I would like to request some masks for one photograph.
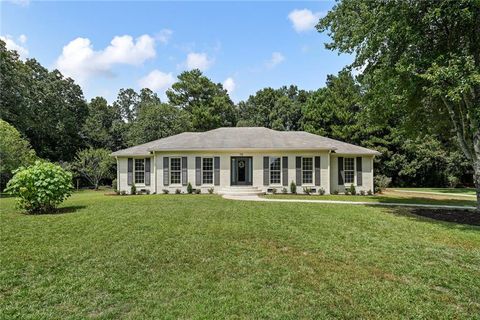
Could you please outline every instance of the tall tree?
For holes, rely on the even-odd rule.
[[[0,119],[0,190],[3,190],[7,182],[12,176],[12,172],[22,166],[32,165],[36,158],[35,152],[32,149],[28,141],[21,137],[21,134],[10,124]]]
[[[415,131],[429,131],[443,127],[448,123],[449,130],[442,133],[454,135],[462,151],[474,169],[474,178],[477,191],[477,208],[480,212],[480,2],[473,0],[418,1],[390,1],[342,0],[319,23],[317,27],[320,32],[328,30],[333,41],[326,47],[342,52],[355,53],[355,60],[352,67],[363,68],[361,80],[373,98],[371,106],[381,113],[390,108],[402,109],[406,116],[406,122],[415,123]]]
[[[260,126],[280,130],[299,130],[301,126],[302,108],[310,94],[304,90],[299,90],[296,86],[292,85],[288,87],[284,86],[278,89],[269,88],[265,88],[256,92],[255,95],[251,95],[245,102],[240,102],[238,106],[239,114],[239,126]]]
[[[356,82],[348,71],[342,71],[337,76],[329,75],[327,77],[326,87],[318,90],[311,95],[304,107],[302,119],[304,130],[348,142],[358,143],[362,140],[361,135],[365,128],[360,122],[361,108],[360,106],[362,97],[360,87]]]
[[[88,105],[88,116],[83,127],[83,133],[86,138],[88,145],[94,148],[106,148],[111,150],[115,150],[122,146],[118,139],[115,125],[120,125],[123,123],[119,110],[107,104],[109,103],[103,97],[97,97],[92,99]]]
[[[178,81],[172,85],[172,88],[167,91],[168,98],[171,104],[184,110],[189,114],[194,131],[204,131],[224,126],[234,126],[236,123],[236,111],[234,105],[227,92],[220,83],[214,83],[202,74],[200,70],[195,69],[190,71],[185,71],[178,76]]]
[[[101,148],[97,149],[91,148],[90,148],[79,151],[77,154],[73,166],[74,170],[80,175],[87,179],[97,190],[101,180],[107,178],[113,177],[112,170],[115,163],[114,158],[110,155],[111,151]]]
[[[142,106],[139,111],[137,119],[134,121],[129,129],[128,142],[129,145],[137,145],[187,131],[192,130],[192,125],[189,117],[186,111],[165,103],[149,103]]]
[[[60,72],[56,70],[50,72],[33,59],[23,62],[15,52],[7,50],[4,42],[0,40],[0,69],[2,77],[0,84],[0,118],[10,123],[29,139],[30,143],[40,157],[49,159],[53,161],[72,159],[77,149],[81,148],[84,144],[81,133],[82,126],[87,114],[87,108],[81,88],[70,78],[64,78]]]

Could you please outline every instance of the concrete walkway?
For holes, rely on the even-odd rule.
[[[395,192],[408,193],[427,194],[433,195],[448,196],[468,197],[471,197],[476,198],[476,195],[466,194],[448,193],[435,192],[423,191],[406,190],[390,189]]]
[[[337,204],[360,205],[387,206],[417,207],[427,208],[444,209],[464,209],[473,210],[477,208],[470,206],[463,206],[445,205],[423,204],[396,203],[365,202],[347,201],[325,200],[319,200],[297,199],[272,199],[251,195],[246,196],[236,195],[224,195],[223,198],[232,200],[247,201],[274,202],[285,202],[304,203]]]

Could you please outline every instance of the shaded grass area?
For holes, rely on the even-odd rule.
[[[0,199],[0,259],[0,318],[196,318],[407,318],[473,318],[480,313],[480,228],[436,221],[412,215],[400,208],[391,209],[363,206],[249,202],[231,201],[212,195],[162,195],[119,197],[106,197],[101,193],[83,192],[75,195],[63,205],[64,214],[28,216],[18,213],[13,206],[13,199]]]
[[[454,194],[471,195],[473,196],[477,194],[474,188],[393,188],[396,190],[410,191],[425,192],[443,193],[450,194]]]
[[[314,194],[310,195],[296,194],[298,195],[290,194],[278,194],[273,195],[271,194],[265,195],[266,198],[277,199],[297,199],[320,200],[350,201],[361,202],[395,203],[429,204],[442,205],[471,206],[476,206],[476,200],[463,197],[461,198],[443,195],[441,196],[435,196],[423,194],[417,194],[403,193],[390,191],[383,194],[379,194],[370,196],[366,195],[365,196],[355,195],[322,195]]]

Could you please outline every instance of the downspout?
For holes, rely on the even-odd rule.
[[[328,175],[327,173],[328,181],[328,190],[327,194],[331,194],[331,156],[332,150],[329,150],[328,157]]]
[[[157,152],[153,151],[154,159],[154,174],[155,184],[154,191],[156,195],[157,193],[157,174],[156,157],[156,153]]]
[[[117,185],[116,187],[117,191],[120,191],[120,187],[119,189],[120,184],[119,173],[119,169],[118,156],[115,156],[117,168],[116,169],[116,177]]]

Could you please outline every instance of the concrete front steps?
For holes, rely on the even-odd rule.
[[[261,190],[256,187],[250,186],[231,186],[229,187],[223,188],[218,191],[218,194],[222,195],[233,196],[247,196],[258,195],[263,193],[262,190]]]

